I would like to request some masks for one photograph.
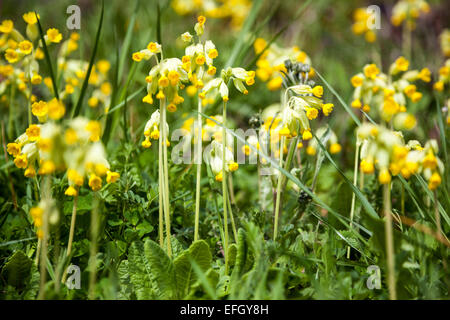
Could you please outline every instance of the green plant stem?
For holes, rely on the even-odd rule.
[[[164,195],[165,217],[166,231],[167,253],[169,257],[172,257],[171,238],[170,208],[169,196],[168,175],[167,147],[167,141],[166,114],[166,102],[165,98],[160,100],[161,116],[160,126],[161,128],[161,136],[163,147],[163,179],[162,179],[164,191],[163,193]]]
[[[164,204],[163,174],[162,147],[162,139],[161,137],[158,141],[159,146],[158,157],[159,157],[158,162],[158,176],[159,180],[158,184],[159,194],[159,235],[160,245],[163,249],[164,243],[164,222],[163,218]]]
[[[98,248],[98,240],[99,218],[99,202],[98,195],[94,192],[94,200],[93,207],[91,215],[91,242],[90,247],[89,270],[89,291],[88,295],[91,300],[95,299],[95,294],[97,263],[96,259]]]
[[[77,205],[78,195],[75,195],[73,199],[73,207],[71,221],[69,236],[68,242],[67,253],[67,257],[69,257],[71,253],[73,239],[75,226],[76,220],[77,209]]]
[[[439,214],[438,204],[437,193],[435,189],[433,193],[434,197],[434,209],[436,224],[437,232],[437,236],[439,240],[444,240],[444,237],[442,231],[440,213]]]
[[[354,165],[354,172],[353,183],[356,188],[358,174],[359,152],[360,145],[359,141],[356,144],[355,156]],[[352,229],[353,225],[354,214],[356,201],[356,194],[352,192],[352,198],[350,216],[350,229]],[[350,257],[350,251],[351,249],[349,245],[347,248],[347,259],[351,258]]]
[[[395,272],[395,265],[394,242],[393,236],[392,217],[391,209],[390,188],[390,184],[383,184],[383,202],[385,218],[385,232],[386,252],[387,260],[388,278],[388,282],[389,296],[392,301],[397,299],[396,293]]]
[[[274,230],[273,237],[274,241],[276,240],[278,231],[278,223],[280,210],[281,192],[282,186],[283,176],[281,171],[279,171],[277,186],[276,193],[275,214],[274,215]],[[283,148],[285,140],[285,139],[284,135],[281,140],[279,156],[279,167],[282,168],[283,166]]]
[[[411,61],[412,57],[412,33],[410,28],[405,24],[403,27],[402,43],[403,47],[403,53],[406,57],[407,59]]]
[[[41,245],[42,243],[41,239],[38,239],[37,247],[36,249],[35,264],[38,265],[39,261],[39,257],[41,249]]]
[[[225,158],[226,152],[226,131],[225,127],[226,121],[226,103],[224,100],[223,105],[223,114],[222,143],[223,147],[222,152],[222,187],[223,205],[224,225],[224,229],[225,237],[224,235],[225,243],[224,242],[225,275],[229,274],[228,273],[228,243],[229,239],[228,230],[227,205],[227,179],[226,162],[225,164],[226,156]]]
[[[45,300],[45,288],[47,272],[47,260],[48,250],[49,228],[49,220],[48,222],[49,214],[49,208],[48,206],[51,201],[51,177],[47,174],[44,179],[44,185],[42,195],[43,198],[47,204],[43,211],[42,222],[42,232],[43,236],[41,241],[40,256],[40,286],[37,300]]]
[[[199,237],[198,232],[199,234],[199,222],[200,200],[201,175],[202,153],[202,118],[200,113],[202,107],[202,103],[200,98],[198,98],[198,109],[197,128],[198,132],[197,137],[197,166],[196,189],[196,193],[195,216],[194,239],[194,241],[197,241]]]
[[[228,208],[229,213],[232,226],[233,235],[236,243],[238,242],[237,231],[233,214],[231,206],[231,197],[230,194],[227,198],[227,202]]]

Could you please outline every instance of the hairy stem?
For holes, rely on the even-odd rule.
[[[227,184],[226,159],[226,131],[225,127],[226,123],[226,103],[224,100],[223,105],[223,118],[222,139],[222,143],[223,147],[222,152],[222,186],[223,204],[224,226],[224,231],[225,235],[224,237],[225,243],[224,242],[225,265],[225,275],[229,274],[228,273],[228,243],[229,239],[228,230],[227,205]]]
[[[168,176],[167,146],[167,141],[168,141],[167,137],[166,118],[166,99],[160,100],[161,104],[162,119],[161,123],[162,138],[161,136],[163,147],[163,164],[164,172],[163,176],[164,194],[165,211],[166,227],[166,231],[167,253],[170,258],[172,256],[171,239],[170,209],[169,195]]]
[[[274,218],[274,228],[273,239],[276,240],[278,231],[278,223],[280,210],[281,192],[282,186],[283,176],[281,171],[279,171],[278,178],[276,193],[275,211]],[[279,150],[279,167],[282,168],[283,166],[283,148],[285,140],[285,137],[282,137],[280,146]]]
[[[198,98],[198,109],[197,128],[198,132],[197,137],[197,166],[196,189],[196,195],[195,216],[194,239],[194,241],[198,240],[199,236],[199,222],[200,200],[201,174],[202,152],[202,120],[201,111],[202,103],[200,98]]]
[[[391,300],[396,300],[397,298],[396,294],[395,271],[395,265],[394,242],[393,236],[392,217],[391,209],[390,188],[390,184],[383,184],[383,202],[385,218],[385,235],[386,249],[387,261],[388,277],[388,281],[389,295]]]
[[[358,173],[359,153],[360,144],[358,141],[356,144],[355,158],[354,163],[354,170],[353,185],[356,187],[358,177]],[[352,197],[351,207],[350,216],[350,229],[354,228],[353,227],[353,223],[354,215],[356,200],[356,194],[357,193],[353,192]],[[351,258],[350,257],[350,254],[351,248],[349,245],[347,248],[347,259]]]

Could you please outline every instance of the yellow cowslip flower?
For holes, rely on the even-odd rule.
[[[370,65],[366,65],[363,69],[363,71],[366,77],[373,80],[373,79],[377,78],[376,77],[379,73],[380,72],[378,68],[375,64],[368,64]]]
[[[354,88],[355,86],[355,88],[361,86],[363,83],[363,78],[361,76],[357,75],[356,75],[351,78],[351,82]]]
[[[18,46],[19,46],[19,50],[22,51],[20,52],[26,55],[31,53],[33,48],[33,44],[29,41],[27,40],[23,40],[25,41],[21,41]]]
[[[120,177],[120,174],[118,172],[114,172],[109,170],[107,172],[107,179],[106,177],[107,183],[113,183],[117,181]]]
[[[358,109],[362,107],[362,104],[360,100],[359,99],[355,99],[357,100],[352,101],[351,105],[353,108],[357,108]]]
[[[31,12],[26,13],[22,16],[25,22],[29,25],[33,25],[37,23],[37,19],[39,18],[40,20],[40,15],[38,14],[36,18],[36,13],[31,11]]]
[[[45,56],[43,51],[41,50],[43,49],[37,48],[35,52],[35,57],[37,60],[41,60],[44,59]]]
[[[31,83],[34,85],[37,85],[41,83],[42,81],[42,77],[38,74],[34,74],[31,79]]]
[[[444,88],[444,83],[442,81],[438,81],[433,84],[433,89],[437,91],[442,92]]]
[[[330,145],[330,153],[333,154],[339,153],[342,149],[341,145],[338,143],[334,143]]]
[[[5,53],[5,59],[10,63],[14,63],[18,61],[19,59],[19,55],[14,49],[8,48]]]
[[[161,45],[156,42],[150,42],[147,47],[147,49],[151,51],[153,53],[157,53],[161,52]]]
[[[378,178],[380,184],[387,184],[391,182],[391,176],[388,169],[387,168],[383,168],[380,172]]]
[[[11,33],[14,28],[14,24],[12,20],[3,20],[1,24],[0,25],[0,32],[3,33],[7,34]]]
[[[30,178],[34,178],[36,175],[36,171],[34,167],[30,165],[29,165],[27,169],[25,170],[24,175],[25,177]]]
[[[304,130],[302,134],[302,139],[306,141],[307,140],[313,139],[312,138],[312,132],[311,134],[310,130]]]
[[[440,176],[437,172],[434,172],[431,177],[430,177],[428,186],[430,190],[435,190],[440,185],[442,180]]]
[[[313,95],[319,98],[321,98],[323,94],[323,87],[319,85],[320,86],[315,86],[312,90]]]
[[[28,162],[27,155],[25,154],[19,154],[21,155],[17,155],[14,160],[14,164],[15,164],[17,168],[21,168],[24,169],[28,166]]]
[[[110,61],[104,60],[99,60],[96,65],[98,70],[102,73],[105,74],[108,72],[111,66],[109,62]]]
[[[65,195],[70,196],[77,196],[78,194],[78,193],[77,189],[72,186],[69,186],[65,191]]]
[[[142,60],[144,56],[141,52],[136,52],[132,54],[132,59],[137,62],[143,61]]]
[[[51,119],[55,120],[59,120],[60,119],[64,116],[65,112],[65,108],[62,102],[58,100],[55,98],[54,98],[50,101],[49,101],[47,105],[48,109],[48,115]]]
[[[151,144],[152,145],[148,137],[146,137],[142,143],[141,142],[142,147],[146,148],[150,148]]]
[[[394,67],[396,72],[401,71],[407,71],[409,67],[409,61],[402,56],[398,57],[394,63]]]
[[[48,106],[46,102],[41,100],[39,102],[35,102],[33,103],[31,108],[32,110],[32,114],[41,119],[41,118],[46,116],[48,112]]]
[[[46,35],[48,40],[53,43],[57,43],[61,42],[62,38],[62,34],[60,33],[58,29],[54,28],[51,28],[47,30]]]
[[[37,125],[32,124],[26,129],[26,133],[30,141],[36,141],[39,139],[40,135],[40,127]]]
[[[427,68],[423,68],[419,73],[417,77],[421,80],[425,82],[430,82],[431,80],[431,73],[429,69]]]
[[[40,166],[38,173],[41,175],[48,175],[53,173],[56,169],[55,163],[53,161],[49,160],[44,160]]]
[[[69,128],[65,131],[64,135],[64,139],[65,141],[68,145],[72,145],[75,144],[78,140],[78,136],[76,132],[73,128]]]
[[[233,172],[237,170],[239,166],[238,163],[234,162],[233,162],[229,164],[228,167],[230,172]]]
[[[20,154],[21,150],[21,145],[18,143],[14,143],[14,142],[12,143],[8,143],[7,146],[7,152],[14,157],[15,157]]]
[[[89,186],[93,191],[97,191],[101,189],[102,185],[102,181],[100,177],[93,173],[92,173],[89,178],[89,183],[88,181]]]
[[[411,85],[406,86],[404,90],[404,92],[410,99],[415,92],[416,92],[417,88],[414,84],[409,84]]]
[[[84,182],[84,180],[83,176],[73,169],[68,169],[67,172],[68,180],[72,183],[78,186],[82,186]]]
[[[283,81],[281,76],[280,76],[273,78],[268,82],[267,86],[269,90],[274,91],[275,91],[281,88],[282,84],[282,80]]]
[[[170,112],[172,112],[172,113],[177,111],[177,106],[173,103],[171,103],[167,106],[167,110]]]
[[[88,99],[88,103],[89,107],[94,108],[96,108],[99,104],[99,99],[96,97],[91,97]]]
[[[101,126],[99,122],[97,121],[92,120],[90,121],[89,121],[85,128],[90,134],[89,140],[93,142],[97,141],[100,139],[101,131]]]

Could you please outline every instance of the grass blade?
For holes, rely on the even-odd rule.
[[[367,244],[367,241],[360,234],[349,228],[349,224],[341,218],[342,216],[333,209],[326,204],[305,185],[297,178],[283,168],[278,165],[277,161],[275,161],[271,158],[265,155],[259,150],[252,145],[247,144],[253,152],[257,153],[278,170],[305,192],[318,204],[332,214],[363,243]],[[202,116],[212,121],[217,125],[221,127],[226,129],[227,132],[233,136],[242,143],[246,145],[246,141],[242,137],[238,135],[233,131],[227,128],[221,123],[210,117],[201,112],[200,113]],[[347,244],[356,250],[359,250],[350,243]],[[380,220],[374,211],[373,212],[376,220]],[[367,201],[362,194],[360,195]]]
[[[127,98],[128,102],[132,100],[137,96],[143,92],[145,89],[146,91],[146,86],[142,87],[136,91]],[[125,106],[125,101],[122,101],[116,105],[112,108],[111,107],[108,113],[111,113]],[[98,120],[107,115],[105,114],[103,114],[98,117]]]
[[[242,51],[242,47],[246,41],[246,36],[250,30],[253,25],[260,10],[262,6],[263,2],[262,0],[257,0],[253,2],[252,9],[246,19],[243,27],[241,30],[237,40],[234,45],[231,53],[229,58],[226,63],[224,69],[233,66],[239,53]]]
[[[128,54],[130,47],[133,34],[133,30],[135,25],[136,20],[137,12],[139,8],[139,0],[136,0],[135,5],[135,7],[132,15],[130,21],[125,37],[121,50],[119,62],[118,67],[118,80],[122,79],[123,74],[125,65],[125,62],[128,56]]]
[[[338,100],[342,105],[347,112],[351,117],[355,123],[359,126],[361,125],[361,122],[353,112],[350,107],[346,104],[342,98],[334,89],[321,75],[316,69],[315,71],[317,75],[318,75],[321,80],[336,97]]]
[[[72,113],[72,118],[78,116],[81,110],[83,99],[86,93],[89,79],[94,64],[95,58],[97,51],[102,27],[103,23],[104,9],[104,1],[102,1],[102,6],[100,18],[96,35],[96,38],[93,51],[91,57],[87,73],[85,77],[79,97],[76,105]]]
[[[47,62],[53,87],[54,94],[57,100],[58,99],[59,101],[59,96],[55,74],[53,70],[53,69],[50,57],[48,50],[48,48],[45,41],[44,36],[43,30],[38,17],[38,14],[35,12],[36,17],[41,41],[46,61]]]

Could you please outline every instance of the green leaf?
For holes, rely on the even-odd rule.
[[[248,252],[248,246],[246,236],[246,232],[244,229],[240,228],[238,231],[238,244],[236,258],[235,266],[236,274],[240,275],[244,272],[244,268],[246,264],[247,260]]]
[[[121,300],[126,300],[131,299],[131,296],[133,291],[133,287],[129,270],[129,261],[127,260],[122,260],[117,271],[119,277],[120,285],[120,290],[118,293],[118,298]]]
[[[52,81],[53,89],[55,97],[59,100],[59,96],[57,86],[56,78],[53,69],[50,57],[46,43],[44,37],[42,26],[41,26],[38,14],[35,12],[36,17],[40,36],[40,38],[43,48],[45,58],[48,65],[49,70],[51,79]]]
[[[6,280],[8,284],[18,289],[24,288],[30,277],[31,273],[31,268],[33,263],[30,258],[26,256],[24,252],[19,250],[14,253],[8,260],[4,266],[2,270],[2,275]]]
[[[98,26],[96,36],[94,47],[90,60],[87,73],[82,85],[81,91],[76,105],[74,109],[73,108],[72,118],[77,117],[80,113],[83,102],[84,96],[85,96],[89,80],[94,63],[98,47],[101,32],[103,23],[104,9],[104,1],[102,1],[102,7]]]
[[[155,285],[155,293],[157,294],[157,298],[162,299],[169,299],[174,298],[176,291],[176,283],[175,278],[174,265],[168,256],[158,244],[151,240],[147,240],[144,245],[144,262],[145,260],[146,271],[150,271],[151,278]]]
[[[174,261],[175,273],[178,298],[183,298],[187,296],[190,291],[191,286],[197,281],[197,277],[193,269],[192,261],[195,262],[202,272],[206,272],[211,266],[212,258],[208,244],[203,240],[196,241],[176,259]]]
[[[138,300],[155,299],[155,294],[153,290],[152,271],[147,258],[143,253],[144,251],[144,245],[141,241],[137,241],[132,243],[129,250],[128,261],[128,270],[130,281],[133,286],[134,293],[135,293]]]

